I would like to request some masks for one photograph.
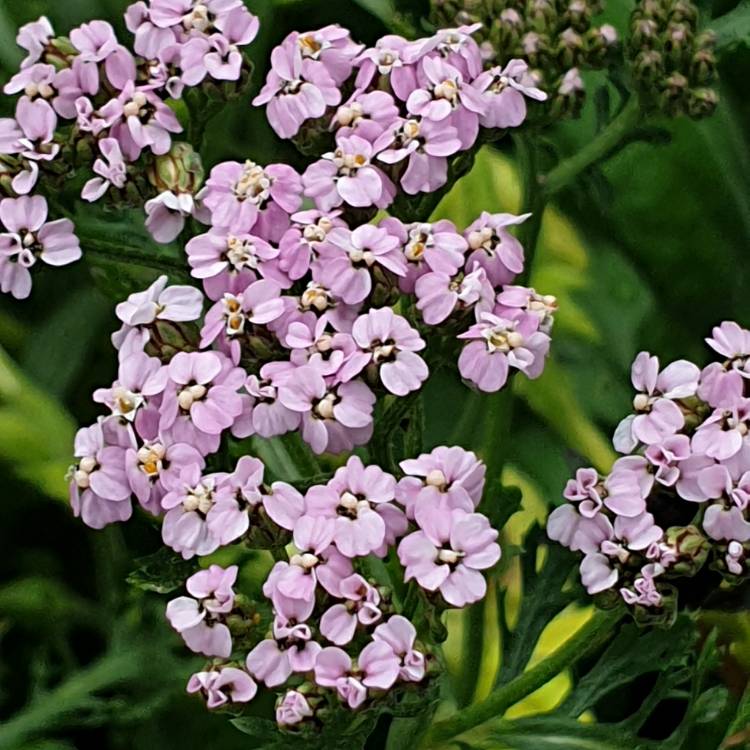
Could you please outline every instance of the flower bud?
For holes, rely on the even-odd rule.
[[[42,56],[42,61],[47,64],[53,65],[58,71],[71,66],[73,58],[78,55],[78,52],[67,37],[61,36],[50,40]]]
[[[719,102],[719,96],[715,90],[708,88],[700,88],[689,91],[687,111],[690,117],[697,119],[709,116],[713,113]]]
[[[678,559],[668,568],[668,572],[688,576],[693,576],[703,567],[709,554],[710,546],[707,540],[696,526],[691,525],[684,527],[675,526],[667,529],[666,534],[666,544],[673,549]]]
[[[175,141],[167,154],[157,156],[149,167],[147,175],[150,183],[161,193],[167,191],[178,193],[188,193],[195,194],[203,183],[204,173],[200,156],[189,143]]]

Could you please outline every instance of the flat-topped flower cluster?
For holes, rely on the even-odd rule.
[[[357,456],[351,457],[326,484],[311,486],[304,495],[285,482],[263,483],[263,464],[253,457],[242,457],[231,474],[204,475],[199,492],[172,491],[180,516],[204,514],[206,526],[226,543],[252,533],[254,527],[269,528],[279,550],[292,543],[270,571],[262,591],[271,604],[272,622],[266,634],[234,599],[235,566],[225,569],[215,565],[192,576],[186,584],[189,595],[171,600],[166,616],[191,650],[214,659],[207,669],[191,677],[187,690],[204,694],[210,708],[252,700],[260,683],[271,689],[285,686],[278,699],[277,721],[286,726],[314,716],[316,707],[334,697],[353,709],[378,698],[397,683],[422,682],[427,675],[425,646],[417,646],[417,629],[403,613],[404,601],[394,602],[391,591],[366,578],[367,556],[384,557],[395,548],[405,582],[413,579],[427,593],[429,606],[463,606],[484,597],[487,585],[481,572],[493,566],[501,556],[496,531],[476,508],[482,496],[485,469],[475,455],[460,448],[440,447],[428,454],[401,462],[402,477],[398,480],[375,465],[365,466]]]
[[[620,423],[614,437],[615,448],[625,456],[617,460],[608,475],[602,476],[594,469],[579,469],[563,493],[568,502],[549,515],[548,536],[583,555],[580,578],[589,593],[616,592],[640,617],[663,616],[668,620],[676,610],[677,592],[691,599],[704,580],[712,591],[720,585],[737,585],[748,578],[747,558],[750,551],[750,401],[746,385],[750,376],[750,332],[733,322],[725,322],[715,328],[706,343],[721,357],[702,369],[687,360],[676,361],[661,370],[658,358],[642,351],[633,363],[631,379],[637,393],[633,400],[634,412]]]

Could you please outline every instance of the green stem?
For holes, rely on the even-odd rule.
[[[78,234],[82,247],[84,255],[97,256],[109,260],[120,262],[126,261],[168,273],[176,273],[186,277],[187,273],[184,265],[176,260],[172,261],[163,257],[158,257],[153,254],[139,250],[130,246],[125,246],[118,242]]]
[[[519,228],[519,238],[524,248],[525,262],[525,267],[519,283],[527,283],[530,276],[546,203],[545,196],[541,188],[538,160],[538,155],[534,142],[527,136],[519,135],[514,137],[518,163],[523,182],[522,212],[532,214]]]
[[[510,682],[494,691],[484,700],[456,713],[450,718],[434,724],[426,736],[422,746],[431,750],[455,737],[476,727],[493,718],[501,718],[509,708],[537,690],[562,671],[596,649],[608,639],[622,614],[620,608],[615,610],[597,611],[589,621],[548,657]]]
[[[30,737],[41,734],[47,729],[56,725],[67,716],[73,715],[92,700],[93,694],[116,683],[136,678],[142,667],[142,662],[131,653],[107,654],[94,664],[75,675],[31,704],[15,716],[0,726],[0,750],[8,750],[19,747]]]
[[[590,141],[574,154],[561,162],[541,180],[543,191],[545,198],[550,198],[575,180],[583,172],[594,164],[604,159],[626,138],[630,135],[639,122],[641,114],[638,96],[631,96],[619,114],[601,131]]]

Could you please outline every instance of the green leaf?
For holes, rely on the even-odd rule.
[[[36,382],[54,396],[61,397],[66,394],[87,362],[87,356],[97,335],[101,335],[103,322],[111,315],[111,303],[95,289],[89,287],[67,297],[61,306],[55,308],[43,323],[35,327],[34,335],[28,337],[22,360],[23,368],[33,376]]]
[[[191,283],[183,251],[176,243],[162,245],[155,242],[146,231],[143,222],[143,215],[139,212],[129,211],[106,218],[92,218],[90,213],[77,214],[74,218],[84,257],[90,268],[92,276],[99,287],[109,296],[118,300],[124,299],[130,293],[144,289],[160,275],[167,274],[171,283]]]
[[[199,568],[196,560],[186,560],[167,547],[162,547],[156,553],[137,559],[135,568],[127,577],[127,582],[137,588],[162,594],[169,593],[183,586],[187,578]]]
[[[686,663],[689,654],[697,636],[693,622],[687,617],[679,618],[670,630],[653,629],[646,632],[634,624],[623,626],[618,634],[588,673],[578,681],[573,691],[560,707],[560,711],[574,718],[593,707],[611,692],[621,686],[626,685],[642,675],[659,671],[664,672]]]
[[[49,496],[60,499],[67,499],[68,493],[64,477],[71,460],[75,425],[71,417],[55,399],[30,382],[6,353],[0,347],[0,455],[16,475],[35,486]]]
[[[501,668],[497,680],[499,684],[507,683],[523,672],[541,635],[548,623],[574,599],[576,594],[562,590],[575,564],[575,556],[560,545],[547,545],[545,558],[541,568],[537,569],[538,552],[546,539],[546,530],[535,524],[529,531],[524,541],[524,549],[520,559],[522,579],[522,600],[516,625],[511,631],[505,619],[504,601],[499,602],[498,611],[503,638]]]
[[[716,33],[716,49],[721,55],[737,48],[750,46],[750,0],[742,0],[734,9],[712,21],[710,27]]]
[[[574,720],[551,716],[540,716],[502,723],[492,731],[492,737],[504,747],[516,750],[642,750],[659,747],[658,743],[640,739],[629,732],[613,726],[581,723]]]

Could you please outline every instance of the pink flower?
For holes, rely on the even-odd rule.
[[[213,553],[219,546],[219,541],[211,532],[206,520],[207,515],[213,506],[216,481],[215,475],[208,475],[201,477],[201,470],[197,464],[191,464],[182,469],[179,476],[161,502],[163,508],[167,511],[162,526],[162,538],[165,544],[188,559],[196,555],[202,556]]]
[[[395,188],[389,178],[377,167],[372,164],[374,153],[372,143],[356,135],[346,137],[339,134],[336,139],[336,151],[324,154],[322,159],[310,165],[302,176],[304,194],[315,202],[316,207],[322,211],[329,211],[345,202],[354,207],[364,207],[375,206],[386,209],[395,195]]]
[[[313,279],[329,288],[333,294],[348,304],[354,305],[364,301],[370,294],[372,287],[371,268],[379,265],[397,275],[405,274],[405,264],[402,256],[398,251],[398,240],[384,230],[366,223],[351,232],[342,228],[336,228],[331,231],[326,244],[318,248],[319,259],[313,263]]]
[[[743,397],[745,378],[744,369],[732,367],[730,362],[729,370],[723,363],[713,362],[706,366],[701,372],[700,381],[697,392],[697,396],[714,408],[731,408],[738,404]]]
[[[406,261],[407,275],[399,278],[399,288],[404,293],[413,294],[416,281],[419,277],[430,271],[436,271],[451,276],[455,275],[464,264],[464,253],[468,246],[466,240],[457,231],[454,224],[446,219],[431,224],[417,222],[406,225],[396,218],[388,217],[380,222],[379,226],[398,238]]]
[[[694,453],[703,454],[719,461],[723,461],[739,453],[745,444],[750,422],[750,399],[743,398],[733,409],[717,409],[698,427],[691,440],[691,446]]]
[[[274,482],[263,496],[262,501],[264,509],[273,522],[282,528],[292,531],[297,521],[304,513],[305,506],[302,494],[290,485],[284,482]]]
[[[131,161],[137,160],[143,149],[148,149],[156,155],[166,154],[171,146],[171,134],[181,132],[182,128],[172,110],[152,91],[145,87],[137,87],[131,79],[125,85],[121,92],[102,109],[101,113],[111,125],[110,133],[112,137],[117,139],[124,154]]]
[[[486,276],[485,270],[477,266],[469,274],[452,277],[447,273],[433,271],[418,278],[415,285],[415,291],[417,298],[417,307],[422,314],[423,320],[429,325],[438,325],[447,319],[457,308],[463,310],[474,307],[476,315],[490,311],[493,305],[494,291]]]
[[[745,512],[734,504],[727,509],[723,503],[716,503],[707,508],[703,520],[702,525],[706,533],[713,539],[720,541],[734,541],[743,542],[750,541],[750,524],[745,516]]]
[[[273,638],[262,641],[249,652],[246,659],[246,667],[249,673],[269,687],[275,687],[284,683],[294,673],[305,673],[313,670],[317,657],[321,650],[321,645],[312,640],[312,634],[309,626],[303,623],[288,622],[278,615],[274,618],[273,629]]]
[[[454,607],[462,607],[483,598],[486,593],[486,581],[479,571],[493,566],[500,559],[501,551],[496,541],[499,532],[491,528],[487,517],[477,513],[467,513],[461,510],[453,510],[426,515],[420,530],[406,536],[398,545],[398,556],[405,569],[405,580],[416,579],[420,586],[429,591],[439,590],[446,602]]]
[[[199,290],[193,287],[180,285],[168,286],[168,277],[162,274],[145,291],[130,294],[126,301],[118,304],[115,309],[117,316],[127,327],[144,326],[149,325],[157,320],[167,320],[177,322],[186,322],[198,319],[202,313],[203,296]]]
[[[161,501],[168,490],[178,485],[182,470],[194,464],[202,471],[205,465],[204,457],[192,446],[186,443],[172,443],[156,433],[147,437],[139,448],[132,447],[127,449],[125,459],[125,468],[130,488],[143,508],[156,515],[162,512]],[[158,424],[158,413],[154,421]]]
[[[228,359],[217,352],[180,352],[144,385],[144,392],[148,395],[162,394],[160,429],[177,441],[190,443],[206,452],[216,450],[221,432],[230,427],[243,410],[243,402],[238,392],[246,377],[243,368],[233,367]]]
[[[610,559],[604,554],[597,552],[592,552],[585,555],[580,564],[580,575],[582,584],[589,594],[593,595],[613,587],[619,578],[619,574],[618,570],[612,567]]]
[[[361,355],[354,355],[344,366],[343,371],[346,377],[352,376],[371,364],[376,367],[381,381],[388,391],[399,396],[403,396],[412,391],[419,389],[428,376],[429,370],[423,359],[415,353],[424,349],[425,343],[416,330],[410,326],[407,320],[401,316],[394,314],[391,307],[370,309],[367,314],[358,317],[352,329],[352,337],[361,351]]]
[[[406,475],[398,483],[396,491],[396,499],[405,507],[408,518],[413,519],[423,517],[440,510],[462,509],[470,513],[476,508],[481,500],[484,487],[486,466],[473,453],[457,446],[450,447],[439,446],[430,453],[423,453],[418,458],[403,460],[399,466]]]
[[[146,399],[142,392],[143,387],[148,379],[154,375],[161,367],[159,360],[149,356],[142,352],[134,352],[120,359],[117,381],[113,383],[111,388],[97,389],[92,396],[95,402],[107,404],[113,415],[130,422],[134,422],[141,408],[145,405]]]
[[[650,445],[646,450],[644,455],[650,464],[656,468],[655,479],[664,486],[674,486],[679,479],[681,463],[691,456],[690,439],[685,435],[678,434],[668,437],[661,443]]]
[[[447,157],[459,151],[462,147],[458,132],[453,126],[423,118],[399,119],[395,121],[375,140],[374,145],[378,160],[388,164],[396,164],[408,158],[408,164],[401,178],[401,184],[405,192],[412,195],[422,192],[432,192],[446,184],[448,166]]]
[[[104,21],[96,20],[83,24],[69,33],[70,41],[78,51],[82,61],[102,62],[117,49],[119,45],[112,26]]]
[[[0,235],[0,290],[10,293],[19,300],[28,297],[31,289],[31,274],[29,269],[39,260],[49,265],[56,266],[68,265],[82,257],[79,241],[74,232],[74,225],[68,218],[47,222],[47,202],[42,196],[22,196],[16,199],[6,198],[0,202],[0,220],[7,231]]]
[[[314,517],[330,518],[332,525],[332,541],[343,555],[350,557],[362,556],[372,553],[385,555],[386,545],[391,544],[406,531],[407,523],[403,512],[392,504],[396,483],[395,478],[374,465],[365,467],[359,457],[351,456],[344,467],[339,468],[328,484],[310,487],[305,497],[305,514]]]
[[[615,447],[628,453],[634,446],[633,441],[639,441],[649,445],[658,442],[680,430],[684,423],[684,417],[679,407],[674,401],[694,395],[697,389],[700,372],[695,365],[685,360],[680,360],[672,363],[659,373],[659,358],[650,356],[647,352],[641,352],[634,361],[631,372],[631,379],[634,387],[639,391],[634,400],[634,406],[638,414],[628,422],[630,426],[630,439],[624,424],[621,428],[622,432]]]
[[[54,35],[54,30],[46,16],[42,16],[35,21],[30,22],[20,27],[16,39],[17,44],[28,53],[19,66],[23,69],[27,68],[41,59],[46,46]]]
[[[246,324],[264,325],[280,317],[284,310],[284,304],[280,297],[280,288],[272,282],[264,279],[252,283],[244,291],[237,295],[227,293],[209,309],[205,317],[205,323],[201,331],[201,347],[208,347],[221,333],[227,339],[243,334]]]
[[[328,107],[338,104],[341,100],[341,94],[335,82],[324,66],[317,64],[308,58],[303,58],[301,47],[300,36],[297,32],[292,32],[271,54],[271,62],[272,66],[262,90],[253,100],[253,105],[259,106],[267,103],[267,114],[269,122],[276,133],[283,138],[290,138],[297,134],[302,123],[309,119],[322,117]]]
[[[531,379],[541,376],[550,343],[550,337],[537,329],[538,320],[531,316],[522,316],[514,320],[503,319],[489,313],[481,313],[479,322],[457,338],[471,340],[462,350],[458,362],[461,376],[486,392],[495,392],[504,386],[507,381],[510,366],[518,369]]]
[[[295,281],[302,278],[308,271],[312,262],[322,247],[328,245],[330,232],[335,228],[346,228],[346,224],[338,217],[340,212],[335,211],[328,214],[313,210],[295,213],[292,217],[293,224],[284,234],[279,244],[279,268],[288,275],[290,279]]]
[[[404,59],[404,53],[409,44],[404,38],[396,35],[386,35],[377,41],[374,48],[368,48],[361,53],[356,60],[359,69],[355,81],[355,87],[359,90],[366,90],[376,78],[376,86],[382,80],[387,82],[393,92],[400,100],[405,102],[412,91],[417,88],[416,65],[409,65]]]
[[[125,14],[125,22],[128,30],[135,35],[134,50],[138,55],[150,60],[157,59],[162,51],[178,42],[176,31],[169,27],[161,28],[152,22],[150,16],[150,10],[144,1],[140,0],[127,7]]]
[[[645,494],[636,472],[621,466],[616,466],[610,474],[601,482],[595,469],[590,468],[577,470],[575,478],[568,481],[563,494],[565,498],[571,502],[578,503],[578,511],[585,517],[591,518],[601,511],[602,504],[618,515],[629,517],[637,516],[645,510]]]
[[[191,597],[182,596],[172,600],[167,605],[166,616],[172,626],[182,637],[188,647],[194,652],[210,657],[229,658],[232,648],[232,641],[229,629],[222,620],[234,608],[234,592],[232,587],[236,580],[238,569],[236,565],[224,569],[217,565],[212,565],[208,569],[200,571],[189,578],[185,584]]]
[[[340,594],[347,603],[336,603],[323,613],[320,620],[320,633],[333,643],[339,646],[347,644],[353,639],[358,625],[368,627],[381,619],[382,613],[379,608],[380,600],[380,593],[357,573],[341,581]]]
[[[300,33],[296,39],[298,47],[304,59],[312,62],[317,66],[324,68],[337,86],[341,86],[349,77],[353,68],[353,62],[364,46],[352,41],[348,30],[337,24],[331,24],[317,30]]]
[[[388,644],[383,641],[371,641],[360,653],[357,659],[357,668],[353,666],[351,658],[342,649],[335,647],[324,648],[318,655],[315,665],[315,680],[318,685],[335,688],[341,699],[347,702],[350,708],[357,708],[366,700],[368,687],[383,690],[390,688],[397,679],[400,667],[398,658]]]
[[[530,214],[515,215],[511,214],[490,214],[484,211],[480,217],[468,227],[464,233],[471,251],[466,260],[466,269],[472,269],[477,264],[484,268],[491,284],[495,287],[510,283],[524,269],[524,254],[522,245],[506,228],[520,224],[529,219]]]
[[[183,230],[186,218],[197,213],[197,209],[194,197],[191,193],[177,193],[170,191],[165,191],[145,202],[144,208],[147,216],[145,226],[155,241],[161,244],[168,244],[177,238]]]
[[[624,587],[620,589],[620,593],[624,601],[631,606],[636,604],[647,607],[660,607],[662,600],[662,596],[658,591],[654,582],[654,577],[662,572],[659,567],[652,564],[643,567],[640,576],[636,578],[633,585],[634,591]]]
[[[313,715],[313,711],[304,695],[297,691],[293,690],[288,690],[276,705],[276,721],[279,726],[292,726],[298,724],[307,718]]]
[[[478,133],[480,115],[485,113],[487,106],[481,94],[467,82],[460,71],[448,63],[438,58],[424,57],[420,64],[425,83],[423,88],[416,89],[409,95],[406,105],[409,113],[434,121],[446,121],[456,129],[463,149],[469,148],[475,141]]]
[[[263,365],[260,371],[260,378],[254,375],[249,376],[245,386],[247,391],[253,399],[253,408],[249,417],[251,425],[247,434],[256,434],[266,438],[280,435],[298,428],[300,424],[300,413],[286,407],[279,399],[279,385],[295,370],[294,366],[287,362],[273,362]]]
[[[750,332],[742,328],[735,322],[725,321],[712,329],[712,336],[705,339],[706,343],[713,349],[724,357],[733,360],[741,360],[740,366],[747,364],[747,359],[750,355]]]
[[[117,443],[115,435],[106,424],[96,423],[90,427],[82,428],[76,433],[74,454],[80,461],[70,469],[70,501],[75,517],[80,516],[85,524],[93,528],[100,529],[110,523],[127,520],[131,516],[132,508],[130,500],[131,492],[125,469],[125,446]]]
[[[607,517],[601,512],[589,517],[580,514],[580,509],[568,504],[564,504],[554,509],[547,519],[547,533],[549,538],[574,551],[581,551],[586,555],[597,552],[603,542],[613,538],[614,532],[613,526]]]
[[[322,376],[308,365],[297,369],[280,384],[279,399],[285,407],[302,415],[302,436],[315,453],[338,452],[366,443],[372,435],[372,412],[375,401],[374,393],[361,381],[356,380],[329,387]]]
[[[472,83],[473,87],[481,92],[487,106],[486,112],[480,116],[480,124],[487,128],[500,128],[517,127],[525,120],[527,111],[525,97],[545,102],[547,94],[537,87],[533,78],[529,73],[527,63],[519,59],[511,59],[504,68],[496,66],[478,75]]]
[[[392,615],[387,622],[377,626],[373,633],[373,640],[386,642],[400,660],[401,664],[399,672],[399,679],[412,682],[418,682],[423,679],[425,672],[425,656],[414,648],[416,637],[416,630],[411,622],[406,618],[400,615]]]
[[[0,119],[0,131],[5,130],[0,140],[0,153],[17,154],[21,157],[21,169],[12,180],[11,186],[18,195],[27,195],[37,183],[39,172],[38,162],[52,161],[58,154],[61,146],[53,142],[54,133],[57,126],[57,116],[48,102],[41,98],[33,100],[24,95],[17,103],[14,121],[6,118]]]
[[[84,186],[81,196],[85,201],[93,202],[102,197],[112,185],[119,189],[123,188],[127,179],[126,166],[118,142],[112,138],[106,138],[99,141],[99,149],[103,158],[97,158],[94,163],[93,170],[99,177],[92,178]]]
[[[216,671],[209,671],[199,672],[191,676],[187,686],[187,693],[202,693],[209,709],[217,708],[229,703],[245,703],[251,701],[257,692],[257,685],[247,673],[240,669],[229,667],[223,667]]]
[[[259,506],[263,499],[261,488],[264,472],[264,465],[256,458],[245,455],[240,458],[233,472],[218,479],[214,495],[214,503],[207,514],[206,519],[211,534],[223,545],[229,544],[243,536],[249,530],[250,522],[249,513]]]
[[[554,321],[554,315],[558,308],[557,299],[552,295],[540,295],[532,288],[520,286],[504,285],[501,292],[497,295],[496,304],[493,313],[499,317],[515,319],[520,311],[538,318],[540,331],[547,334],[551,332]]]
[[[273,164],[263,167],[249,160],[243,164],[232,161],[223,162],[214,166],[206,183],[198,197],[211,212],[211,222],[214,227],[227,228],[236,233],[248,232],[254,228],[254,234],[262,236],[271,241],[277,241],[288,227],[288,215],[300,208],[302,188],[299,176],[293,168],[283,164]]]
[[[471,35],[481,28],[480,22],[470,25],[463,25],[457,28],[447,28],[438,30],[433,36],[425,40],[418,40],[410,44],[406,56],[409,61],[419,60],[432,53],[437,53],[449,63],[459,69],[467,79],[474,78],[479,75],[482,69],[482,56],[478,45]]]
[[[399,110],[390,94],[384,91],[375,90],[365,94],[356,89],[349,100],[338,108],[331,122],[331,129],[337,129],[343,135],[349,136],[355,134],[373,143],[398,117]]]

